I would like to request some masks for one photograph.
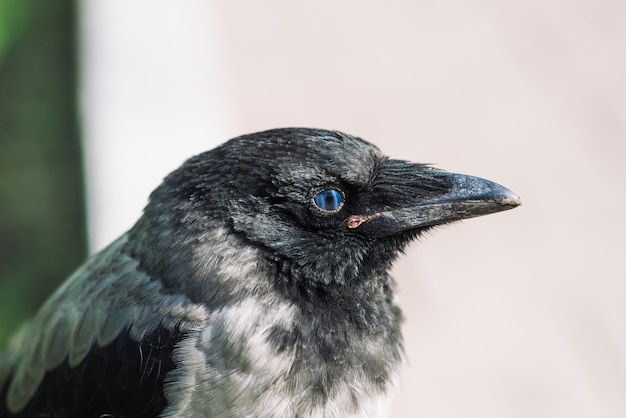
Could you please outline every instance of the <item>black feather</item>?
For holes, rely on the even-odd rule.
[[[171,355],[176,344],[184,336],[179,330],[170,330],[160,326],[148,334],[139,342],[133,340],[130,336],[130,330],[126,329],[111,343],[102,347],[95,345],[86,357],[75,367],[70,367],[67,360],[53,370],[48,371],[38,389],[25,408],[16,414],[11,414],[6,408],[5,402],[0,403],[0,417],[29,418],[33,417],[66,418],[110,417],[127,418],[133,417],[142,418],[156,417],[165,407],[163,388],[165,376],[174,366]],[[0,399],[6,398],[7,384],[0,395]]]

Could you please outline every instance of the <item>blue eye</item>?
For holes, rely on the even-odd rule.
[[[333,189],[329,189],[321,192],[314,197],[314,202],[317,207],[323,211],[329,212],[333,212],[339,210],[343,204],[344,199],[342,194],[337,190]]]

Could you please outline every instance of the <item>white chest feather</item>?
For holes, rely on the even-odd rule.
[[[207,321],[212,324],[183,341],[175,351],[175,361],[179,367],[168,376],[170,382],[165,389],[170,406],[163,413],[166,418],[199,417],[379,417],[389,416],[389,394],[378,391],[356,372],[351,380],[336,391],[324,403],[314,402],[310,394],[311,388],[289,376],[294,363],[295,352],[277,353],[268,341],[267,337],[270,330],[278,322],[288,326],[295,314],[295,308],[288,305],[272,305],[256,298],[249,298],[238,304],[213,313]]]

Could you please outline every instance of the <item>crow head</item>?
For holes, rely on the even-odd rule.
[[[192,242],[213,228],[222,228],[256,250],[300,287],[341,286],[354,284],[385,272],[407,243],[428,228],[453,221],[509,209],[521,204],[519,199],[508,189],[483,179],[445,172],[425,165],[387,158],[374,146],[362,140],[339,132],[309,129],[277,129],[235,138],[214,149],[192,158],[167,178],[162,186],[153,193],[146,214],[153,220],[152,227],[162,231],[151,247]]]

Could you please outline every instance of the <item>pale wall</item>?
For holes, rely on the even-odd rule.
[[[210,1],[204,25],[201,8],[191,13],[199,27],[208,26],[197,54],[205,54],[208,83],[198,94],[213,101],[197,112],[208,120],[206,149],[225,139],[212,131],[230,136],[274,127],[305,126],[344,130],[372,141],[392,156],[435,164],[441,168],[486,177],[506,185],[522,197],[524,205],[516,210],[441,228],[413,247],[394,269],[406,315],[405,332],[408,363],[394,413],[395,417],[626,417],[626,268],[622,258],[626,252],[624,210],[626,199],[626,3],[614,1],[547,2],[543,1],[347,1],[294,2],[271,0],[262,1]],[[114,0],[129,19],[159,28],[153,35],[189,25],[181,14],[163,13],[164,1],[145,2],[145,9],[126,10]],[[162,121],[152,117],[151,153],[158,155],[181,146],[187,133],[158,135]],[[159,53],[163,58],[176,51],[177,45],[166,45]],[[198,7],[199,1],[178,2],[179,8]],[[131,66],[138,57],[127,56],[125,62]],[[122,122],[118,133],[132,129]],[[174,104],[164,100],[173,115]]]

